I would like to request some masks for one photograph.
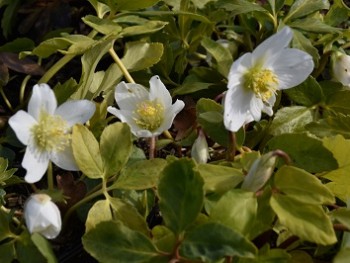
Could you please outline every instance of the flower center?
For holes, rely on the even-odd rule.
[[[245,87],[253,91],[257,97],[261,98],[263,102],[268,102],[268,99],[276,92],[277,88],[278,81],[277,77],[271,70],[267,69],[256,69],[252,68],[249,72],[248,71],[244,77],[245,81],[244,86],[245,84]]]
[[[57,115],[50,115],[45,112],[41,112],[38,124],[34,125],[31,131],[34,139],[34,143],[36,147],[39,152],[57,152],[62,151],[69,145],[71,137],[67,132],[69,128],[67,122],[63,120],[61,116]]]
[[[137,116],[134,119],[137,125],[143,129],[150,130],[148,131],[153,131],[160,127],[161,124],[163,120],[164,112],[164,106],[156,101],[143,101],[136,106],[136,111],[133,113]]]

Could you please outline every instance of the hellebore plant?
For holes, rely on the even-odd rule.
[[[79,123],[84,123],[89,120],[95,111],[95,104],[86,100],[68,101],[57,107],[57,101],[53,91],[47,84],[38,84],[33,87],[33,93],[29,101],[28,108],[28,112],[21,110],[19,111],[9,119],[9,124],[16,134],[21,143],[27,146],[22,165],[27,171],[25,179],[28,183],[34,183],[39,181],[47,170],[50,160],[59,167],[68,170],[78,170],[77,166],[72,153],[70,132],[73,125]]]
[[[332,72],[333,78],[337,81],[341,83],[348,88],[350,88],[350,56],[342,52],[338,51],[332,55],[331,60]]]
[[[298,49],[288,48],[288,46],[293,37],[293,31],[287,26],[280,31],[267,39],[255,48],[252,53],[246,53],[233,63],[230,70],[228,78],[228,89],[224,101],[224,123],[226,128],[232,132],[236,132],[244,125],[254,120],[259,122],[262,112],[272,116],[273,112],[272,108],[276,100],[276,91],[291,88],[301,83],[307,78],[314,68],[314,64],[311,56],[307,53]]]
[[[150,80],[150,91],[138,84],[121,82],[117,86],[115,90],[115,99],[119,107],[119,109],[109,106],[107,111],[119,118],[123,122],[127,123],[130,127],[133,134],[138,137],[145,137],[149,138],[157,136],[170,128],[175,117],[184,107],[184,101],[178,100],[172,105],[172,99],[170,94],[158,76],[153,76]]]
[[[56,204],[51,201],[51,197],[45,194],[35,194],[30,196],[26,202],[24,208],[24,216],[27,227],[30,233],[39,233],[49,239],[57,237],[61,230],[62,223],[61,219],[60,212]]]

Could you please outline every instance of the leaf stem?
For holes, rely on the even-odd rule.
[[[154,136],[150,138],[149,143],[149,159],[154,159],[156,154],[156,137]]]
[[[48,189],[52,191],[53,189],[54,191],[54,185],[53,172],[53,168],[52,163],[53,162],[49,161],[47,173],[47,177]]]
[[[234,132],[229,131],[228,133],[229,139],[229,145],[226,157],[227,161],[234,161],[234,159],[236,151],[236,136]]]
[[[27,75],[24,79],[21,84],[20,90],[19,101],[20,101],[20,105],[22,105],[24,100],[24,96],[26,87],[28,82],[31,77],[30,75]]]
[[[47,83],[57,72],[71,60],[76,56],[71,54],[66,54],[59,60],[39,79],[38,83]]]
[[[126,79],[129,83],[135,83],[135,82],[131,76],[129,72],[126,68],[125,66],[115,51],[113,47],[109,49],[109,53],[116,63],[122,72]]]
[[[0,86],[0,93],[3,98],[4,101],[7,106],[12,112],[14,111],[12,106],[6,95],[3,90],[3,88],[4,87]]]

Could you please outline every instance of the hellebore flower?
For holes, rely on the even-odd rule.
[[[61,219],[60,212],[56,204],[52,202],[50,196],[43,194],[35,194],[30,196],[26,202],[24,208],[24,216],[26,223],[28,229],[30,233],[39,233],[49,239],[57,237],[61,230],[61,226],[62,224]]]
[[[71,146],[71,137],[70,132],[73,125],[77,123],[83,123],[90,119],[95,110],[95,104],[86,100],[68,101],[57,107],[57,101],[54,93],[47,84],[38,84],[33,87],[33,93],[29,101],[28,108],[28,112],[21,110],[9,119],[9,124],[16,134],[18,138],[23,144],[27,146],[23,160],[22,165],[27,171],[25,179],[28,183],[34,183],[39,181],[46,171],[50,160],[58,166],[66,170],[79,170],[74,159]]]
[[[273,35],[257,46],[252,53],[246,53],[233,63],[230,70],[228,78],[228,89],[224,101],[224,123],[226,128],[231,131],[236,132],[244,125],[254,120],[258,122],[261,118],[261,111],[272,117],[273,112],[272,108],[276,99],[276,91],[291,88],[301,83],[307,78],[314,68],[314,64],[311,56],[307,53],[297,49],[287,48],[293,36],[292,30],[288,27],[284,27],[281,31]]]
[[[127,123],[130,127],[133,134],[138,137],[153,137],[157,136],[166,130],[170,128],[175,117],[184,107],[184,102],[178,99],[173,105],[171,96],[169,92],[161,81],[158,76],[153,76],[150,80],[150,91],[138,84],[120,82],[115,89],[115,100],[119,107],[119,109],[110,106],[106,109],[112,114],[119,118],[123,122]]]
[[[342,84],[347,87],[350,88],[350,56],[345,54],[345,53],[339,51],[334,54],[333,54],[331,58],[332,74],[334,79]]]
[[[194,160],[196,160],[196,162],[200,164],[203,163],[207,163],[208,159],[210,159],[209,150],[206,138],[203,132],[201,131],[200,131],[197,138],[196,139],[193,144],[191,151],[191,155]]]

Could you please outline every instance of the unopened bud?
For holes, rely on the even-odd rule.
[[[338,51],[332,55],[331,60],[332,72],[333,78],[337,81],[350,88],[350,56],[342,52]]]
[[[208,144],[207,143],[206,138],[202,131],[200,131],[192,147],[191,154],[192,158],[198,163],[207,163],[208,159],[210,159],[209,152]]]

